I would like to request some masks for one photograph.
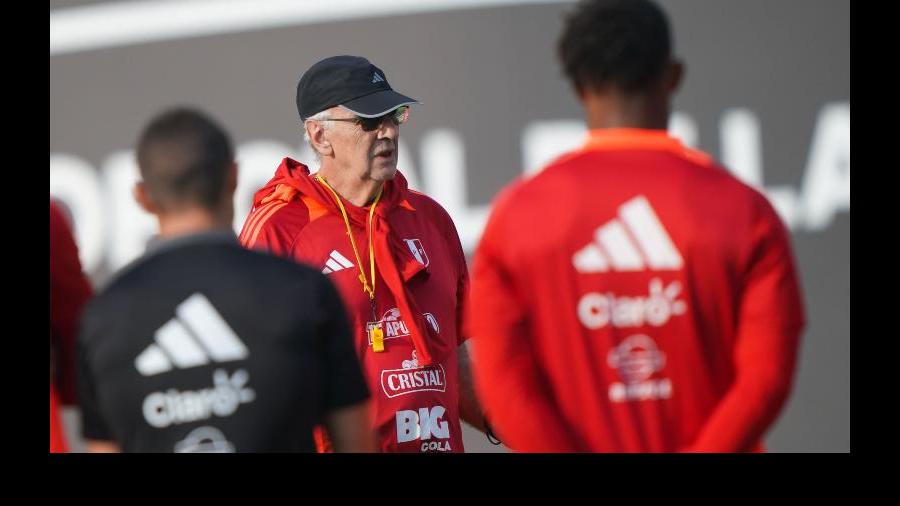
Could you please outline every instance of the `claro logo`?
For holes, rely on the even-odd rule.
[[[594,330],[609,326],[618,328],[639,327],[645,325],[656,327],[663,326],[675,316],[685,314],[687,307],[686,303],[678,298],[682,289],[680,281],[673,281],[665,286],[659,278],[653,278],[649,284],[649,294],[640,296],[618,296],[613,293],[589,292],[580,298],[577,309],[578,318],[586,328]]]
[[[152,427],[163,428],[173,425],[209,419],[214,415],[220,417],[228,417],[235,413],[241,404],[252,402],[255,398],[255,392],[246,386],[249,381],[249,374],[241,368],[231,376],[223,369],[217,369],[213,375],[214,386],[212,388],[193,391],[179,391],[171,388],[165,392],[154,392],[146,397],[142,406],[145,419]]]

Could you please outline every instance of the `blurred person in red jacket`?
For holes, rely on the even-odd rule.
[[[477,389],[499,437],[514,450],[561,452],[730,452],[761,451],[763,436],[779,414],[790,392],[805,315],[788,232],[764,195],[734,178],[706,154],[690,149],[666,132],[672,98],[684,68],[671,54],[669,25],[664,13],[650,1],[598,0],[581,2],[568,17],[557,49],[562,66],[583,106],[590,131],[583,146],[556,159],[533,178],[511,184],[497,198],[474,260],[470,313]]]
[[[67,219],[58,205],[51,199],[50,204],[50,452],[64,452],[68,451],[60,414],[62,406],[74,406],[78,404],[75,365],[76,339],[79,319],[85,304],[90,298],[93,292],[91,284],[82,269],[78,254],[78,249]]]

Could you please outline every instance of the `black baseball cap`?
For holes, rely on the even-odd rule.
[[[417,100],[398,93],[391,88],[383,71],[364,58],[355,56],[344,55],[326,58],[313,65],[301,77],[297,86],[297,108],[302,121],[322,111],[338,105],[343,106],[359,116],[368,118],[381,116],[403,105],[419,103]]]

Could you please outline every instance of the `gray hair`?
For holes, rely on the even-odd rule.
[[[321,156],[313,145],[306,129],[306,122],[311,121],[322,121],[322,130],[327,130],[329,127],[329,123],[323,120],[328,119],[328,111],[324,110],[309,117],[304,120],[303,125],[304,126],[303,131],[304,140],[308,143],[311,149],[319,162],[321,163]]]

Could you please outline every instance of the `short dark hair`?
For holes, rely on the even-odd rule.
[[[564,29],[558,42],[558,56],[566,76],[578,89],[593,88],[611,85],[629,93],[644,91],[660,78],[671,55],[670,28],[666,15],[659,7],[647,0],[584,0],[565,18]]]
[[[203,112],[188,107],[180,107],[165,111],[151,120],[139,137],[137,149],[137,158],[141,176],[145,186],[154,203],[163,210],[195,205],[213,210],[219,205],[228,170],[234,160],[234,153],[229,136],[217,122]]]

